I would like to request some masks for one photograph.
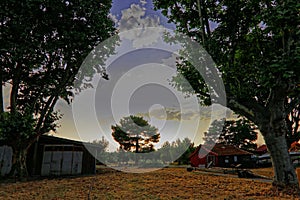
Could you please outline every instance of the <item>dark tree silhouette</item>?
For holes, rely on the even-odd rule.
[[[27,175],[26,164],[26,152],[39,136],[56,129],[56,122],[60,115],[53,110],[58,100],[62,99],[70,103],[73,96],[75,76],[80,72],[84,75],[75,79],[79,90],[85,88],[96,73],[104,78],[108,78],[102,65],[106,57],[114,51],[113,44],[107,48],[107,52],[101,52],[103,56],[94,66],[83,72],[80,67],[88,54],[99,44],[114,34],[115,30],[113,22],[108,16],[111,5],[111,0],[36,0],[32,1],[4,0],[0,2],[0,22],[1,34],[0,63],[1,67],[0,74],[1,85],[0,90],[0,139],[13,148],[13,165],[11,174]],[[9,98],[3,94],[2,85],[10,88]],[[7,100],[10,106],[3,107]]]
[[[224,120],[215,120],[211,125],[205,135],[203,139],[207,144],[213,144],[218,143],[234,145],[239,148],[247,150],[255,150],[257,146],[255,142],[257,139],[257,128],[253,123],[248,120],[244,118],[236,120],[226,120],[224,123]],[[223,132],[216,132],[216,126],[223,126],[222,131]]]
[[[299,104],[300,96],[300,72],[299,68],[300,56],[300,38],[299,25],[300,17],[299,13],[300,5],[296,0],[276,1],[265,1],[261,0],[251,1],[205,1],[201,0],[195,1],[184,0],[176,1],[154,0],[155,7],[168,17],[169,21],[175,23],[178,31],[201,43],[214,60],[217,68],[221,73],[226,92],[227,106],[236,113],[245,117],[257,125],[263,136],[270,153],[274,171],[273,186],[299,188],[297,176],[288,152],[286,138],[288,131],[286,118],[292,110],[296,109]],[[208,105],[214,102],[215,98],[222,96],[222,92],[214,93],[218,91],[218,87],[213,84],[207,85],[195,68],[187,60],[194,55],[187,47],[182,54],[182,58],[177,67],[178,72],[187,79],[194,90],[192,92],[198,94],[200,102]],[[212,74],[212,70],[206,70],[207,66],[206,58],[200,57],[198,67],[204,70],[207,77]],[[191,86],[187,87],[174,79],[178,89],[189,94]],[[208,92],[210,88],[214,92]],[[215,22],[213,27],[211,22]]]
[[[131,115],[131,116],[121,119],[119,124],[112,126],[112,135],[115,140],[120,144],[120,149],[131,152],[140,153],[149,152],[154,151],[154,143],[159,142],[160,137],[160,133],[158,133],[158,129],[155,127],[150,125],[147,121],[142,118],[144,117],[135,116]]]

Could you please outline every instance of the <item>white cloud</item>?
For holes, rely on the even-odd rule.
[[[165,120],[173,120],[177,121],[184,120],[195,120],[199,118],[199,119],[204,120],[209,120],[209,119],[213,120],[225,118],[231,119],[235,119],[237,118],[233,116],[233,112],[227,108],[221,107],[217,105],[212,105],[214,106],[203,107],[198,111],[193,110],[186,108],[181,108],[181,110],[178,108],[158,108],[154,109],[149,113],[139,113],[141,116],[154,117],[158,119]]]
[[[160,23],[160,17],[146,16],[146,10],[144,7],[137,4],[132,4],[129,8],[122,11],[122,17],[118,23],[118,27],[121,33],[123,32],[125,34],[121,34],[122,39],[127,39],[131,41],[134,48],[138,48],[147,47],[161,41],[163,31],[159,31],[159,29],[152,29],[149,27],[159,27],[163,30],[163,26]],[[145,5],[142,0],[142,5]]]
[[[148,3],[147,2],[146,0],[145,0],[140,0],[141,5],[143,6]]]
[[[107,16],[116,24],[118,23],[117,17],[111,13]]]
[[[122,11],[122,16],[118,24],[118,26],[121,32],[124,31],[129,30],[133,28],[137,28],[143,26],[141,25],[145,24],[143,19],[142,18],[145,14],[145,9],[136,4],[132,4],[129,8]]]

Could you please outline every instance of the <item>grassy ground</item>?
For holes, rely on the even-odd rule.
[[[235,199],[244,199],[248,200],[255,199],[300,199],[294,196],[285,195],[279,192],[274,192],[270,183],[253,180],[237,178],[230,175],[226,176],[220,176],[216,174],[207,174],[197,171],[191,172],[187,172],[185,168],[167,168],[147,173],[138,173],[140,174],[118,172],[113,170],[102,170],[98,175],[91,176],[68,178],[45,179],[25,182],[11,183],[2,183],[0,187],[0,199],[50,199],[98,199],[102,200],[117,199],[181,199],[220,199],[224,200]],[[261,169],[254,172],[259,172],[263,175],[272,175],[271,169]]]

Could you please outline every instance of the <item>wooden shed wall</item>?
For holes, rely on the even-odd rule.
[[[28,171],[30,175],[41,175],[42,173],[42,166],[44,157],[45,147],[53,145],[53,148],[57,147],[57,151],[62,152],[62,151],[69,152],[64,154],[65,155],[73,151],[76,152],[82,152],[81,174],[94,174],[96,170],[95,162],[95,158],[91,154],[85,147],[83,143],[76,141],[69,140],[50,136],[41,136],[38,141],[32,145],[28,152],[27,159],[27,163]],[[62,146],[59,150],[58,146]],[[66,167],[60,166],[64,169]],[[63,149],[65,144],[65,150]],[[55,149],[52,150],[55,151]]]

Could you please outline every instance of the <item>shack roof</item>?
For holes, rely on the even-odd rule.
[[[211,153],[218,156],[223,156],[242,155],[253,155],[253,154],[247,151],[241,149],[233,145],[219,144],[215,144],[214,146],[206,145],[202,145],[198,146],[194,152],[190,155],[190,157],[194,156],[196,154],[204,154]]]
[[[213,147],[212,151],[219,155],[219,156],[223,156],[238,155],[251,155],[253,154],[249,152],[241,149],[233,145],[220,144],[217,144]]]

